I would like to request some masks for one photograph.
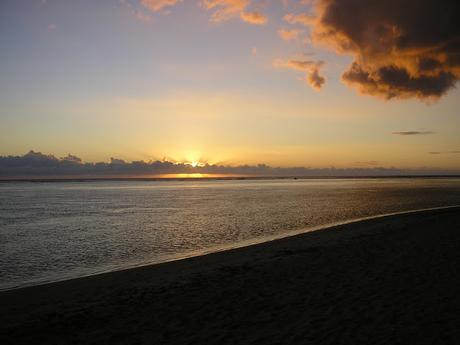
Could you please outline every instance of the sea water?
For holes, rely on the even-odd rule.
[[[234,180],[53,182],[0,182],[0,290],[43,283],[165,261],[266,239],[314,228],[318,226],[389,213],[460,204],[460,178],[363,178],[357,179],[306,179]]]

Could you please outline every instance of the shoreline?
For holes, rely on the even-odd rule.
[[[329,175],[305,176],[300,175],[284,176],[232,176],[210,177],[121,177],[99,177],[95,176],[87,177],[83,176],[79,177],[32,177],[16,178],[0,177],[0,183],[20,182],[39,183],[68,182],[114,182],[118,181],[125,182],[133,181],[144,182],[156,182],[169,181],[176,182],[191,181],[195,182],[200,181],[233,181],[237,180],[246,181],[275,180],[309,180],[322,179],[326,180],[343,179],[443,179],[460,178],[460,174],[455,173],[451,174],[440,174],[388,175],[341,175],[333,176]]]
[[[362,217],[315,226],[293,230],[280,232],[279,234],[260,237],[243,241],[233,244],[229,244],[221,245],[202,250],[199,250],[167,257],[163,260],[153,261],[144,264],[140,264],[107,270],[103,270],[93,273],[81,275],[75,277],[65,278],[21,285],[8,288],[0,288],[0,294],[4,292],[36,287],[63,282],[72,281],[84,278],[89,278],[97,276],[130,270],[165,264],[178,261],[187,260],[193,258],[210,255],[242,248],[247,248],[253,246],[272,242],[313,232],[331,230],[337,227],[348,225],[370,220],[376,220],[394,216],[406,215],[442,210],[460,209],[460,205],[451,205],[449,206],[443,206],[401,211],[387,213]]]
[[[47,284],[0,292],[2,311],[0,318],[0,342],[8,344],[58,344],[135,343],[182,344],[186,343],[207,344],[338,344],[375,344],[380,343],[455,344],[460,337],[460,256],[460,211],[457,207],[375,218],[253,245],[180,260]]]

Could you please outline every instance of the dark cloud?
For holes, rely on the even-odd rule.
[[[434,134],[434,132],[430,131],[398,131],[396,132],[392,132],[392,134],[399,135],[407,136],[414,135],[425,135]]]
[[[323,85],[325,82],[326,81],[324,77],[319,74],[319,69],[317,68],[315,68],[308,74],[307,79],[308,83],[315,89],[320,90]]]
[[[427,153],[435,155],[444,154],[460,154],[460,151],[447,151],[443,152],[439,151],[432,151]]]
[[[424,170],[404,170],[393,168],[378,167],[376,161],[362,162],[369,167],[343,169],[333,168],[319,168],[297,167],[286,168],[269,166],[264,164],[232,166],[206,164],[194,167],[188,164],[165,161],[140,161],[126,162],[120,159],[111,158],[110,162],[85,163],[78,157],[71,155],[62,158],[58,158],[52,155],[46,155],[39,152],[32,151],[22,156],[0,156],[0,179],[29,179],[52,178],[121,178],[144,177],[156,177],[167,174],[192,174],[197,173],[215,175],[239,176],[298,177],[321,176],[325,177],[344,176],[390,176],[413,175],[446,175],[459,174],[459,171]]]
[[[315,17],[308,14],[290,14],[285,17],[287,22],[312,26],[312,36],[313,42],[327,45],[339,53],[354,55],[354,61],[350,67],[343,75],[344,82],[357,87],[360,92],[389,99],[394,98],[406,98],[437,99],[453,88],[460,77],[460,25],[458,25],[458,13],[460,13],[460,1],[455,0],[387,0],[317,0],[315,8]]]
[[[80,159],[79,157],[69,154],[61,159],[65,162],[76,163],[82,163],[81,157]],[[31,152],[33,152],[32,150]]]
[[[346,83],[357,85],[360,90],[364,93],[375,95],[381,95],[387,98],[407,98],[413,96],[421,98],[430,97],[434,96],[438,97],[444,94],[446,90],[454,86],[456,78],[453,74],[442,72],[436,75],[420,75],[415,79],[406,68],[390,66],[375,67],[372,71],[363,69],[363,66],[354,62],[348,71],[345,72],[342,77]]]

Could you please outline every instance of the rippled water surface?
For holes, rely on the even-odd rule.
[[[363,217],[401,211],[460,204],[460,179],[414,179],[355,179],[200,181],[104,182],[0,183],[0,289],[16,287],[69,278],[166,260],[220,247],[237,244],[250,239],[258,239],[296,230]]]

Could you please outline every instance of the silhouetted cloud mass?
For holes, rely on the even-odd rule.
[[[204,174],[224,176],[271,177],[298,177],[321,176],[325,177],[344,176],[389,176],[412,175],[448,175],[459,174],[459,171],[438,170],[434,169],[406,170],[394,168],[374,167],[334,168],[319,168],[297,167],[286,168],[282,167],[271,167],[265,164],[232,166],[207,164],[194,167],[189,164],[166,161],[138,161],[126,162],[120,159],[111,158],[110,162],[85,163],[79,158],[70,154],[62,158],[58,158],[52,155],[47,155],[39,152],[31,151],[21,156],[0,156],[0,179],[68,178],[120,178],[143,177],[157,177],[170,174]],[[378,162],[371,161],[368,165],[374,165]]]
[[[314,43],[323,44],[340,53],[353,55],[354,61],[342,77],[345,83],[355,86],[361,93],[386,98],[409,98],[436,99],[452,89],[460,78],[460,25],[458,25],[458,13],[460,13],[460,0],[386,0],[316,0],[315,13],[287,14],[284,19],[291,24],[300,24],[312,27],[312,39]]]
[[[418,135],[425,135],[434,134],[434,132],[432,131],[395,131],[397,132],[392,132],[392,134],[405,136]]]

